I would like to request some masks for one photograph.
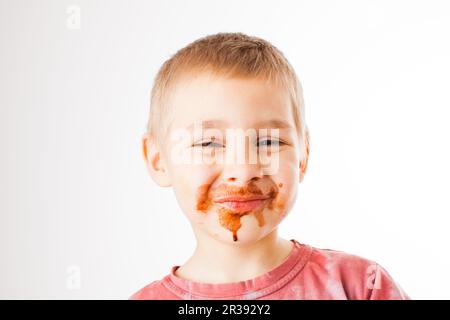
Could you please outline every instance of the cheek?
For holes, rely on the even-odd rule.
[[[193,213],[205,211],[209,204],[208,194],[210,187],[217,175],[211,166],[206,166],[192,165],[190,166],[177,166],[172,169],[175,183],[173,184],[175,193],[178,201],[184,212],[189,215]]]
[[[297,193],[298,185],[298,175],[299,171],[293,163],[294,162],[289,162],[280,167],[280,169],[277,174],[271,178],[277,183],[278,191],[277,196],[271,204],[270,210],[271,209],[273,210],[283,217],[287,214],[292,207],[295,201]]]
[[[277,214],[275,216],[279,219],[283,219],[287,214],[291,208],[295,200],[295,195],[293,198],[292,195],[292,191],[286,192],[285,192],[281,190],[280,191],[275,199],[268,208]]]

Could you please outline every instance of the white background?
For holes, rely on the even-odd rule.
[[[450,54],[450,5],[445,1],[116,1],[0,1],[0,149],[0,298],[127,298],[142,286],[167,274],[171,266],[183,263],[193,250],[195,243],[188,222],[178,207],[171,189],[160,189],[148,178],[141,152],[140,138],[146,126],[149,96],[153,78],[161,64],[181,47],[202,36],[223,31],[238,31],[265,38],[281,49],[295,67],[304,86],[308,125],[311,131],[311,157],[305,181],[301,184],[296,205],[281,227],[281,236],[323,248],[330,248],[357,254],[381,263],[413,299],[448,298],[450,260],[447,246],[450,242],[449,222]],[[66,10],[72,5],[81,10],[80,29],[75,29]]]

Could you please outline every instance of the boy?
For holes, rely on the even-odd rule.
[[[150,176],[161,187],[173,187],[180,207],[189,220],[197,241],[197,246],[193,254],[183,265],[172,267],[171,272],[162,279],[151,283],[134,294],[130,299],[409,299],[385,270],[376,263],[360,257],[333,250],[315,248],[297,241],[282,239],[276,229],[294,205],[298,183],[302,181],[307,168],[309,152],[309,135],[305,120],[302,88],[293,68],[279,50],[265,40],[240,33],[220,33],[197,40],[179,51],[162,66],[156,78],[152,92],[150,116],[147,131],[143,137],[143,152]]]

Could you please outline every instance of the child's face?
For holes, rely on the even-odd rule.
[[[299,137],[290,103],[290,98],[286,90],[256,79],[226,79],[205,74],[195,78],[191,77],[177,85],[172,93],[170,103],[169,128],[164,147],[167,155],[163,165],[179,204],[191,223],[196,234],[215,238],[221,241],[238,245],[257,241],[273,231],[291,209],[296,197],[298,184],[302,173],[301,151]],[[227,132],[237,133],[236,129],[256,133],[231,139]],[[263,164],[258,154],[270,155]],[[180,154],[189,155],[195,158],[184,158],[180,161]],[[233,153],[244,157],[226,158]],[[258,161],[249,160],[256,155]],[[203,126],[201,131],[192,128]]]

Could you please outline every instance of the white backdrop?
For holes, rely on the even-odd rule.
[[[446,1],[78,1],[34,1],[0,0],[0,149],[0,298],[111,298],[124,299],[146,284],[167,274],[172,265],[183,263],[195,247],[194,239],[187,221],[178,207],[171,189],[160,189],[148,178],[140,147],[140,139],[146,125],[150,87],[160,64],[178,49],[201,36],[223,31],[238,31],[265,38],[281,49],[295,67],[304,86],[308,125],[311,131],[311,156],[305,181],[301,184],[296,205],[281,227],[281,235],[322,248],[342,250],[375,260],[385,267],[413,299],[448,298],[450,260],[448,251],[450,212],[449,196],[450,80],[450,4]]]

